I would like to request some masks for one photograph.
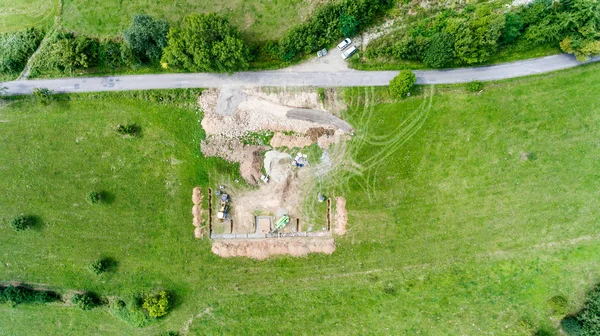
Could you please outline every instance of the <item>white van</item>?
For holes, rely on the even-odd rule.
[[[353,46],[349,48],[349,49],[342,53],[342,57],[343,59],[347,59],[353,55],[354,53],[358,51],[358,49],[354,46]]]

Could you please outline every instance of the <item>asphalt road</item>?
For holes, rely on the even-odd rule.
[[[306,86],[329,87],[374,86],[385,86],[399,71],[359,71],[355,70],[302,72],[284,69],[275,71],[241,72],[230,75],[226,74],[195,73],[189,74],[165,74],[97,77],[80,77],[56,79],[11,81],[3,83],[9,95],[30,94],[35,88],[46,87],[58,93],[69,92],[91,92],[183,88],[204,88],[230,86]],[[414,71],[417,77],[417,84],[448,84],[469,82],[475,80],[484,81],[505,79],[549,72],[574,67],[581,64],[572,55],[563,54],[489,66],[440,70],[430,70]],[[600,56],[589,60],[593,62],[600,60]]]

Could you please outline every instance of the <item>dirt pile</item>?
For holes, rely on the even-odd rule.
[[[220,157],[232,163],[240,163],[240,172],[242,177],[249,183],[256,184],[259,180],[261,175],[262,161],[262,157],[261,153],[265,150],[265,146],[245,145],[240,140],[233,138],[229,138],[222,136],[212,136],[201,142],[201,150],[204,156],[211,157],[209,156]]]
[[[206,227],[203,223],[203,210],[201,205],[203,198],[202,192],[200,187],[194,187],[192,194],[192,202],[195,204],[192,208],[193,221],[193,225],[195,226],[194,234],[195,238],[203,238],[206,234]]]
[[[334,231],[336,235],[343,235],[346,233],[346,229],[348,217],[346,207],[346,201],[344,197],[336,197],[335,221]]]
[[[275,148],[283,147],[292,148],[296,147],[301,148],[306,147],[311,145],[314,141],[309,138],[310,137],[299,135],[287,135],[280,132],[277,132],[271,140],[270,145]]]
[[[335,250],[335,244],[333,238],[281,238],[277,239],[238,240],[222,240],[213,242],[212,252],[224,258],[233,257],[247,257],[259,260],[263,260],[272,256],[280,255],[305,256],[311,253],[319,253],[332,254]]]

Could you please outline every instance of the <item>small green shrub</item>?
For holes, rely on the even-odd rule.
[[[16,231],[22,231],[28,228],[33,225],[33,218],[30,216],[21,215],[14,217],[9,223],[11,228]]]
[[[33,91],[33,95],[38,103],[39,104],[43,106],[49,105],[52,101],[53,97],[53,91],[47,88],[35,88]]]
[[[468,92],[475,93],[480,91],[483,90],[484,86],[485,85],[481,82],[479,81],[471,81],[473,82],[469,82],[466,84],[466,88]]]
[[[390,81],[389,86],[389,90],[392,97],[397,98],[402,98],[407,96],[413,87],[416,82],[416,75],[412,72],[408,70],[401,70],[395,78]]]
[[[385,294],[392,295],[396,295],[397,291],[395,285],[392,283],[386,283],[383,287],[383,291]]]
[[[102,198],[101,193],[96,191],[91,191],[86,195],[86,199],[88,203],[93,204],[97,204],[101,202]]]
[[[141,133],[141,127],[138,125],[134,123],[135,124],[129,124],[121,125],[123,124],[118,124],[116,129],[118,133],[125,136],[138,137]]]
[[[319,88],[318,87],[317,92],[319,99],[320,102],[323,103],[325,99],[325,89],[323,88]]]
[[[107,271],[108,269],[108,264],[106,260],[104,259],[97,259],[92,262],[89,266],[90,271],[95,274],[98,275]]]
[[[72,296],[70,302],[76,305],[83,310],[89,310],[99,305],[99,300],[97,296],[91,293],[87,293],[79,294],[81,293],[77,293]]]
[[[568,311],[568,303],[567,299],[562,296],[554,296],[548,300],[547,304],[551,315],[556,316],[564,316]]]
[[[575,316],[568,316],[561,320],[561,327],[565,334],[569,336],[578,336],[583,335],[583,332],[582,327],[580,323]]]
[[[142,305],[142,296],[136,293],[127,295],[124,299],[118,299],[110,303],[109,308],[109,312],[133,327],[141,328],[149,324],[153,320],[146,311],[143,310]]]
[[[155,295],[149,295],[144,299],[143,308],[148,312],[150,316],[156,318],[161,317],[167,314],[171,308],[170,295],[165,291],[161,291]]]

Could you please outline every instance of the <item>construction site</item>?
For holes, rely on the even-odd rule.
[[[195,237],[200,238],[209,237],[212,242],[212,252],[223,257],[244,256],[259,259],[267,258],[273,255],[284,255],[301,256],[310,253],[333,253],[335,247],[333,235],[345,234],[347,219],[344,198],[340,195],[326,195],[319,187],[319,179],[325,179],[335,163],[330,156],[330,150],[337,145],[350,139],[353,133],[352,126],[339,117],[339,111],[344,107],[333,104],[325,105],[323,94],[314,89],[283,89],[226,87],[219,90],[205,90],[199,98],[199,105],[204,113],[201,123],[207,137],[201,144],[202,153],[208,157],[219,157],[229,162],[239,164],[240,175],[244,181],[215,178],[214,184],[205,190],[198,188],[193,190]],[[327,95],[335,95],[335,91],[330,91]]]

